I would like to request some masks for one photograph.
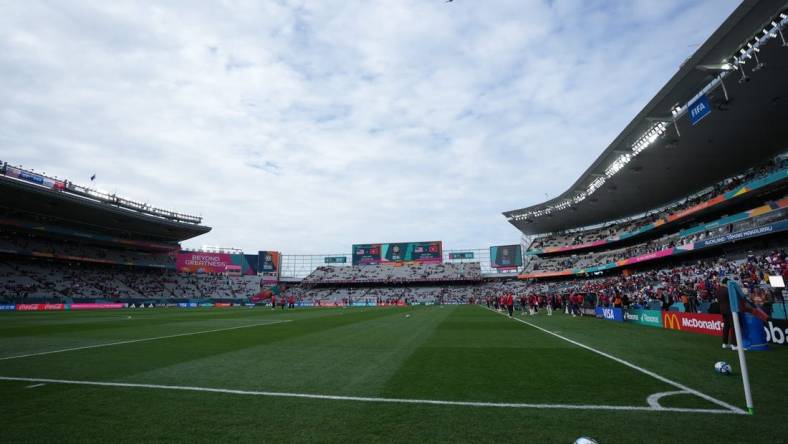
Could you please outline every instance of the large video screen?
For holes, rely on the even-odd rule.
[[[492,268],[514,268],[522,266],[523,261],[521,246],[520,244],[514,245],[492,246],[490,248],[490,263]]]
[[[223,273],[227,271],[229,266],[240,266],[242,275],[254,275],[257,271],[247,259],[246,255],[240,254],[235,254],[204,252],[181,251],[176,254],[176,269],[181,272],[202,273]]]
[[[442,245],[441,241],[430,241],[427,242],[387,243],[371,244],[354,244],[352,254],[352,265],[358,265],[394,264],[406,262],[429,263],[442,263]]]
[[[262,273],[277,273],[279,269],[280,265],[280,253],[275,251],[259,251],[258,256],[258,271]]]

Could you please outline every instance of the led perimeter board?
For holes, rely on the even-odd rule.
[[[405,262],[430,263],[442,263],[442,241],[431,241],[429,242],[387,243],[369,244],[354,244],[352,254],[352,265],[399,264]]]
[[[506,268],[516,268],[522,266],[523,262],[521,244],[514,245],[492,246],[490,248],[490,263],[492,268],[497,268],[501,269]]]

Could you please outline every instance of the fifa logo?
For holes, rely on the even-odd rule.
[[[692,117],[694,118],[706,110],[706,105],[702,102],[690,110],[690,112]]]

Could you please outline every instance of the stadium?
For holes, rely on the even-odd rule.
[[[788,392],[788,298],[784,283],[788,276],[788,40],[788,2],[744,1],[694,52],[644,107],[564,193],[540,203],[502,212],[500,223],[515,226],[521,237],[506,245],[454,246],[440,240],[360,239],[339,253],[293,254],[262,245],[255,251],[222,247],[187,248],[182,245],[211,233],[210,219],[157,207],[18,165],[12,152],[4,151],[0,169],[0,381],[3,442],[225,442],[783,442],[788,440],[784,394]],[[741,310],[727,300],[730,284],[741,289]],[[733,311],[737,335],[727,337]]]

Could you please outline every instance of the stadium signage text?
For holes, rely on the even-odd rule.
[[[738,232],[698,242],[695,244],[695,248],[701,248],[708,247],[724,243],[732,242],[743,239],[760,236],[774,232],[779,232],[788,229],[788,221],[781,221],[764,226]]]
[[[658,310],[632,309],[625,310],[624,316],[625,320],[631,322],[638,324],[655,327],[662,327],[662,312]]]
[[[780,345],[788,345],[788,321],[784,320],[779,320],[771,319],[764,326],[767,342]]]
[[[622,322],[624,321],[623,310],[619,308],[611,308],[597,307],[595,313],[596,317],[602,318],[606,320]]]
[[[705,117],[709,115],[711,111],[710,103],[707,96],[705,94],[700,96],[697,100],[690,104],[689,111],[691,122],[693,126],[697,124],[701,120]]]
[[[662,321],[664,328],[668,329],[719,336],[722,334],[722,317],[718,314],[710,314],[675,312],[662,312]]]

